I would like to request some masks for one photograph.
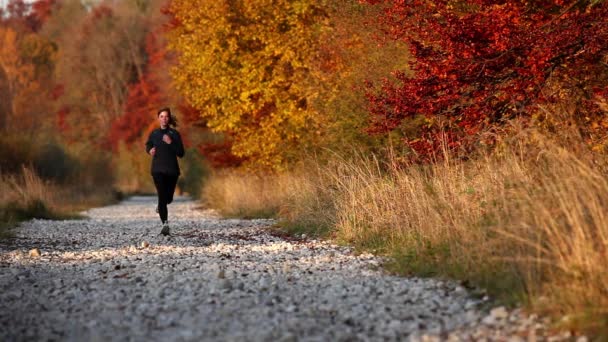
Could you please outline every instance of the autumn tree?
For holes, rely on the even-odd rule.
[[[25,135],[31,135],[38,131],[46,122],[45,118],[48,102],[46,87],[50,84],[55,61],[56,48],[52,42],[38,34],[37,30],[47,17],[44,4],[50,5],[51,1],[42,1],[31,8],[22,1],[14,0],[8,3],[8,17],[0,18],[0,86],[3,90],[0,94],[0,129],[6,129],[10,126],[13,130],[18,131]]]
[[[330,148],[332,152],[347,156],[356,150],[377,153],[386,148],[386,137],[366,134],[365,128],[370,124],[365,82],[379,82],[394,69],[407,69],[410,58],[404,43],[390,39],[384,39],[381,27],[375,18],[381,13],[381,9],[363,4],[355,0],[347,0],[328,4],[328,11],[330,29],[324,31],[319,38],[319,56],[316,68],[323,72],[318,74],[323,77],[319,93],[312,105],[318,112],[322,113],[325,119],[322,135],[322,146]]]
[[[410,1],[366,0],[371,4],[384,7],[383,13],[379,18],[384,25],[386,34],[393,39],[405,42],[415,59],[411,66],[412,75],[402,71],[395,72],[396,81],[385,81],[369,93],[372,124],[369,131],[378,133],[403,132],[403,125],[416,119],[420,124],[416,132],[402,135],[403,141],[423,158],[433,155],[441,148],[441,141],[447,141],[449,149],[467,151],[480,142],[491,143],[493,134],[513,118],[521,118],[540,121],[547,118],[547,106],[559,105],[560,110],[568,110],[582,128],[581,135],[589,137],[592,132],[592,123],[605,125],[605,113],[601,108],[599,98],[608,81],[608,66],[606,62],[608,47],[608,2],[579,0],[573,1],[554,0],[530,1],[464,0]]]
[[[275,168],[295,158],[294,154],[312,145],[318,130],[322,123],[322,118],[310,105],[317,95],[321,80],[313,66],[319,50],[317,37],[326,29],[327,15],[325,2],[314,1],[260,0],[250,1],[211,1],[202,3],[188,0],[173,0],[169,8],[174,24],[170,37],[170,46],[179,53],[178,64],[174,69],[175,83],[191,105],[200,111],[210,128],[215,131],[226,133],[234,137],[233,152],[240,157],[244,157],[259,166]]]
[[[68,132],[69,140],[85,143],[95,142],[100,145],[105,142],[105,137],[114,120],[122,114],[127,98],[129,85],[143,78],[143,67],[145,63],[145,41],[146,29],[145,12],[133,1],[117,3],[109,2],[102,2],[86,11],[78,1],[67,1],[57,4],[57,19],[66,16],[73,20],[71,28],[62,27],[62,22],[52,21],[46,30],[51,35],[56,35],[61,54],[55,77],[63,90],[59,101],[61,105],[58,111],[65,114],[66,124],[72,127],[72,131]],[[83,16],[71,16],[75,14]]]
[[[158,44],[158,33],[152,32],[147,34],[146,43],[146,63],[142,65],[141,76],[138,80],[129,85],[127,96],[122,114],[112,123],[111,128],[108,133],[109,143],[116,147],[120,141],[129,145],[139,141],[144,133],[151,124],[155,124],[154,114],[162,104],[168,103],[169,93],[167,83],[163,88],[163,84],[158,78],[158,74],[162,72],[165,50],[163,46]]]

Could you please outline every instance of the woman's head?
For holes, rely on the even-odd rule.
[[[174,116],[172,116],[171,112],[169,107],[164,107],[157,112],[157,116],[161,127],[165,128],[170,126],[175,127],[177,127],[177,121]]]

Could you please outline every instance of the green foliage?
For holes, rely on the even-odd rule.
[[[7,205],[0,208],[0,221],[5,222],[17,222],[32,218],[45,219],[50,219],[57,218],[56,214],[52,212],[42,200],[36,199],[22,206],[17,203],[8,203]]]
[[[318,238],[323,238],[327,239],[330,238],[333,232],[333,227],[324,224],[320,222],[305,222],[286,220],[282,219],[275,226],[278,232],[281,232],[296,236],[304,234],[311,237]]]
[[[31,143],[25,137],[14,135],[5,135],[0,138],[0,160],[2,160],[2,164],[0,164],[0,171],[3,173],[15,173],[21,170],[22,165],[27,164],[30,159],[31,161],[32,149]]]
[[[57,184],[68,185],[76,185],[84,193],[93,193],[99,190],[105,191],[112,188],[115,180],[109,153],[84,146],[66,146],[55,141],[49,141],[45,144],[37,144],[26,137],[11,135],[5,135],[0,138],[0,157],[2,161],[0,172],[4,175],[15,175],[21,173],[23,167],[31,167],[38,177]]]
[[[5,174],[15,174],[21,172],[23,166],[32,166],[36,172],[38,176],[44,179],[59,183],[65,183],[69,181],[78,174],[81,167],[78,160],[67,151],[64,146],[55,141],[49,141],[44,144],[35,144],[32,140],[27,137],[11,134],[6,134],[0,138],[0,157],[2,164],[0,171]]]

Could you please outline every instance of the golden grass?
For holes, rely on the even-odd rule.
[[[424,167],[413,166],[402,169],[390,168],[383,170],[368,161],[352,163],[333,176],[334,182],[340,189],[335,200],[337,219],[336,230],[340,238],[357,245],[378,250],[393,256],[393,269],[399,272],[453,277],[481,286],[504,299],[525,299],[535,308],[560,316],[566,314],[568,319],[562,322],[599,330],[606,328],[608,321],[608,273],[605,266],[608,262],[608,183],[605,175],[589,161],[585,161],[565,149],[538,142],[533,146],[528,143],[519,147],[534,153],[524,155],[513,148],[498,155],[467,162],[445,161]]]
[[[24,166],[19,174],[4,175],[0,173],[0,187],[2,191],[0,195],[0,238],[12,236],[11,229],[20,221],[32,218],[63,219],[78,217],[75,213],[88,207],[104,204],[113,200],[111,192],[100,189],[94,194],[84,190],[77,184],[59,186],[42,179],[33,171]]]
[[[608,333],[608,225],[608,179],[595,162],[539,139],[524,141],[512,141],[491,155],[464,162],[447,159],[427,166],[396,167],[362,157],[354,161],[337,158],[325,166],[314,165],[305,171],[266,176],[229,173],[213,176],[204,191],[208,203],[231,215],[255,216],[255,213],[278,214],[290,230],[318,233],[329,227],[335,239],[391,256],[390,269],[401,274],[429,275],[459,279],[464,283],[482,287],[505,301],[522,301],[538,311],[548,312],[556,317],[565,317],[560,323],[603,336]]]
[[[45,182],[39,177],[29,168],[23,167],[21,173],[17,175],[0,175],[0,184],[3,190],[0,194],[0,203],[4,204],[13,203],[25,205],[34,201],[49,202],[51,198],[49,189],[51,186],[49,183]]]
[[[278,174],[268,177],[261,174],[251,174],[240,171],[226,171],[213,174],[203,189],[203,198],[206,204],[219,210],[223,215],[231,217],[259,217],[266,218],[276,216],[284,203],[301,185],[300,178],[294,174]]]
[[[32,217],[49,217],[52,213],[49,208],[48,203],[52,202],[52,195],[53,191],[49,189],[51,185],[41,179],[30,169],[24,167],[19,175],[0,175],[0,186],[3,190],[0,194],[0,238],[4,237],[8,237],[12,235],[10,230],[16,222]]]

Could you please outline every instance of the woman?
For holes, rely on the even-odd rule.
[[[169,108],[162,108],[157,114],[160,127],[151,132],[146,144],[146,152],[152,156],[151,172],[157,192],[158,198],[158,204],[157,208],[162,224],[161,234],[165,236],[170,235],[168,223],[168,213],[167,204],[172,202],[175,189],[180,172],[177,157],[184,157],[184,148],[179,132],[174,129],[177,125],[176,119],[172,116]]]

